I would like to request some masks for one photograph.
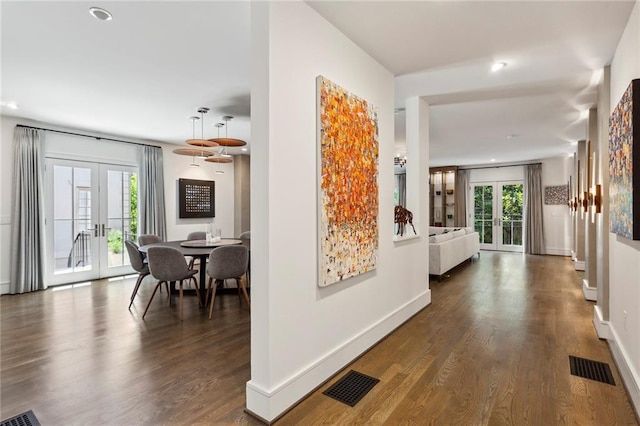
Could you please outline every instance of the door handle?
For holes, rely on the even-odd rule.
[[[98,224],[96,224],[98,223],[94,224],[94,237],[98,237],[99,230],[98,228]]]
[[[101,233],[102,235],[100,236],[104,237],[105,235],[105,224],[101,224]]]

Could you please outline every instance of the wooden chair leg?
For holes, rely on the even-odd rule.
[[[135,297],[138,291],[142,281],[145,276],[149,274],[141,275],[143,274],[139,274],[139,275],[132,293],[130,301],[129,309],[130,309],[133,303]]]
[[[236,278],[237,283],[239,280],[239,284],[238,284],[241,288],[245,298],[249,306],[249,308],[251,308],[251,304],[250,299],[248,295],[244,281],[242,278]]]
[[[208,304],[211,291],[212,279],[213,278],[209,277],[208,282],[206,287],[205,304],[205,308]]]
[[[180,319],[182,322],[183,318],[183,280],[180,280],[179,289],[179,305]]]
[[[211,299],[210,305],[209,320],[211,320],[215,299],[218,282],[218,280],[213,280],[212,294]]]
[[[142,317],[144,319],[145,316],[155,295],[158,288],[159,287],[160,287],[163,282],[161,281],[162,282],[158,282],[158,283],[155,287],[151,297],[147,305]]]

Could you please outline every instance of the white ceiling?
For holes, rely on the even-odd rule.
[[[423,96],[431,103],[430,165],[461,165],[532,160],[567,154],[573,150],[571,142],[586,138],[586,121],[579,114],[596,103],[593,73],[609,63],[634,4],[630,1],[535,1],[531,2],[441,1],[419,2],[385,1],[308,1],[311,6],[396,75],[396,107],[403,108],[406,97]],[[192,136],[191,117],[201,105],[213,109],[205,116],[204,137],[218,136],[213,126],[224,114],[237,117],[229,124],[229,136],[250,141],[250,3],[241,1],[157,2],[1,2],[2,60],[1,100],[18,102],[17,111],[2,107],[2,113],[53,124],[131,138],[179,143]],[[107,23],[95,20],[88,13],[89,6],[101,6],[111,11],[115,18]],[[404,142],[404,114],[397,114],[397,151],[402,154]],[[501,72],[493,73],[488,69],[495,60],[509,63]]]

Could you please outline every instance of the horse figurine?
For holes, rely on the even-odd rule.
[[[414,226],[412,222],[413,218],[412,212],[400,205],[396,205],[394,209],[394,223],[398,225],[398,229],[396,234],[401,236],[404,234],[406,225],[409,224],[411,225],[415,234],[417,234]]]

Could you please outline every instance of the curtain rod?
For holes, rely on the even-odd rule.
[[[32,129],[45,131],[76,136],[84,137],[99,140],[103,140],[124,143],[137,145],[142,146],[149,146],[158,147],[160,146],[148,144],[136,142],[122,140],[105,137],[97,136],[93,136],[79,133],[57,130],[37,127],[18,124],[17,127],[27,128]]]
[[[468,167],[470,168],[463,167],[459,167],[459,170],[469,170],[484,169],[497,168],[512,167],[523,166],[534,165],[538,165],[543,164],[540,162],[536,162],[538,163],[525,163],[521,164],[503,165],[490,166],[474,167]]]

